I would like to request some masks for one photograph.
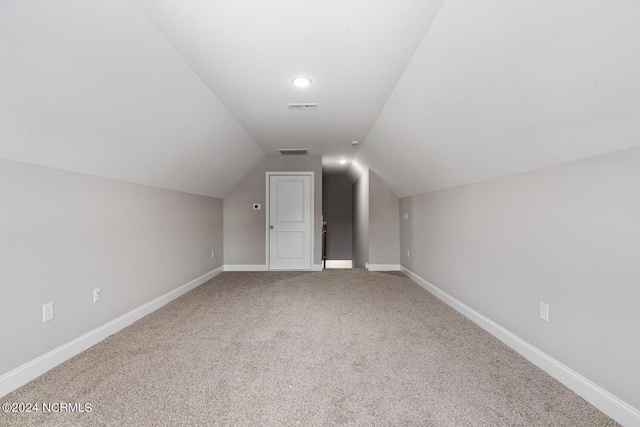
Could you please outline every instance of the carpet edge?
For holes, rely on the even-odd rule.
[[[147,315],[157,310],[163,306],[206,282],[225,270],[221,266],[202,275],[150,301],[54,349],[4,374],[0,376],[0,398],[24,385],[62,363]]]
[[[401,265],[400,270],[421,287],[447,304],[537,366],[601,411],[624,426],[640,426],[640,411],[607,391],[571,369],[505,328],[455,298],[410,270]]]

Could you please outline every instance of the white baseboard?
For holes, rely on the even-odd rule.
[[[325,263],[325,268],[330,269],[351,269],[353,266],[352,260],[326,260]]]
[[[553,377],[597,408],[624,426],[640,426],[640,411],[600,387],[584,377],[527,342],[495,322],[484,316],[411,271],[400,265],[400,270],[415,282],[441,300],[468,318]]]
[[[224,271],[267,271],[267,269],[266,265],[224,265]]]
[[[4,396],[36,378],[74,356],[78,354],[156,310],[189,291],[201,285],[222,272],[223,268],[219,267],[132,310],[98,327],[67,343],[62,345],[27,363],[0,376],[0,397]]]
[[[401,266],[396,264],[374,264],[368,263],[367,267],[369,271],[400,271]]]
[[[224,265],[224,271],[250,272],[268,271],[267,265]],[[319,264],[312,265],[311,271],[322,271],[322,266],[323,265]],[[282,271],[281,269],[277,271]]]

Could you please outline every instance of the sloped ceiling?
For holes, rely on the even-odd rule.
[[[261,160],[264,152],[137,6],[129,0],[89,1],[75,0],[2,0],[0,6],[0,158],[215,197],[222,197]]]
[[[489,0],[482,1],[446,0],[369,134],[350,170],[355,177],[366,167],[374,169],[399,196],[418,194],[491,179],[629,148],[640,146],[640,2],[632,0],[599,1],[565,0],[561,1]]]
[[[0,5],[0,158],[222,198],[265,156],[280,148],[309,148],[311,153],[322,155],[325,170],[349,170],[353,176],[370,166],[400,196],[423,193],[526,171],[640,145],[640,24],[640,3],[634,0],[591,2],[580,0],[485,0],[408,0],[403,2],[351,0],[245,0],[109,0],[3,0]],[[317,111],[288,111],[285,103],[318,102]],[[307,75],[314,81],[307,89],[296,89],[289,81],[295,75]],[[362,143],[352,148],[353,139]]]
[[[323,155],[323,168],[346,170],[347,166],[338,164],[338,160],[351,161],[358,149],[350,144],[353,140],[363,141],[439,9],[443,0],[404,0],[400,2],[385,0],[189,0],[135,0],[196,72],[268,155],[278,154],[278,148],[308,148],[310,154]],[[316,111],[291,111],[286,108],[287,103],[318,103]],[[290,83],[294,76],[308,76],[313,83],[305,89],[298,89]]]

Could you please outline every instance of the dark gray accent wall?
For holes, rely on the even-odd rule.
[[[344,173],[323,173],[323,219],[328,222],[327,245],[327,260],[352,260],[352,197],[352,180]]]

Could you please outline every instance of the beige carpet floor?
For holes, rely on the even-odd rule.
[[[374,426],[603,426],[618,425],[581,398],[402,275],[368,272],[361,270],[328,270],[321,272],[224,273],[1,399],[0,402],[46,402],[91,403],[91,412],[8,414],[0,413],[0,426],[176,426],[185,425],[218,426],[320,426],[343,425]]]

